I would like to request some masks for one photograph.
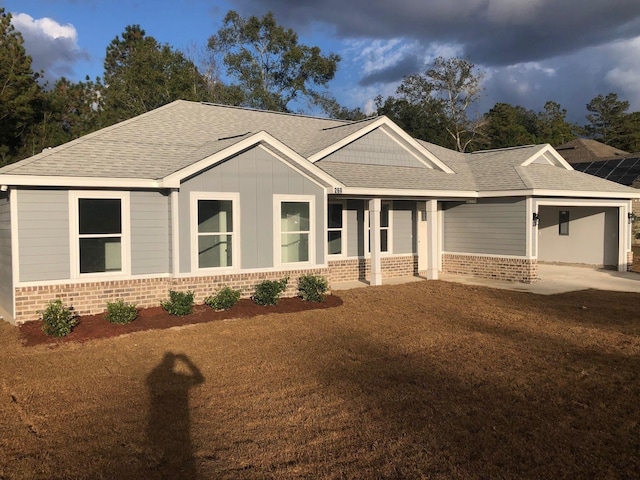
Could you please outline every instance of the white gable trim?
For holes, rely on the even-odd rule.
[[[415,157],[429,168],[436,168],[447,173],[455,173],[451,169],[398,126],[386,116],[382,116],[361,129],[309,157],[309,161],[314,163],[324,158],[378,128],[384,126],[390,129],[416,150],[423,155],[423,158]],[[399,142],[399,145],[409,151],[406,146]]]
[[[179,188],[181,180],[196,174],[201,171],[225,160],[234,155],[251,148],[263,142],[271,146],[287,157],[293,160],[302,171],[307,171],[313,175],[323,180],[332,187],[339,187],[344,185],[317,167],[289,147],[264,131],[261,131],[223,150],[201,160],[189,166],[177,171],[161,180],[162,187],[167,188]],[[325,187],[312,178],[308,177],[315,183],[324,188]]]
[[[538,151],[531,156],[520,165],[525,167],[533,163],[537,160],[541,158],[546,162],[558,167],[561,167],[567,170],[573,170],[573,167],[553,148],[550,144],[546,144]]]

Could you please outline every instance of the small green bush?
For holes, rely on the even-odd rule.
[[[303,300],[314,302],[320,302],[324,301],[327,291],[329,287],[327,279],[321,276],[311,275],[304,275],[298,279],[298,287],[299,293]]]
[[[128,324],[137,318],[138,312],[135,305],[124,302],[121,298],[114,302],[107,302],[107,311],[106,318],[110,323],[117,324]]]
[[[169,300],[161,302],[162,308],[172,315],[181,316],[191,314],[194,302],[194,293],[191,291],[181,292],[169,290]]]
[[[232,289],[226,285],[216,294],[212,296],[207,297],[203,302],[215,310],[226,310],[234,306],[239,300],[241,296],[241,291]]]
[[[284,292],[288,283],[289,277],[277,281],[265,280],[257,284],[256,287],[255,292],[252,298],[255,303],[259,305],[275,305],[278,303],[280,295]]]
[[[57,300],[49,302],[45,310],[41,312],[41,319],[43,323],[43,329],[44,333],[50,336],[61,337],[68,335],[72,330],[74,326],[78,323],[78,317],[71,307],[66,307],[59,298]]]

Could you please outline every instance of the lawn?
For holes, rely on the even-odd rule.
[[[338,292],[344,303],[333,308],[210,322],[80,343],[23,347],[16,328],[0,321],[0,479],[151,479],[155,478],[244,479],[381,479],[432,478],[436,479],[527,478],[614,479],[637,478],[640,466],[640,295],[592,290],[547,297],[434,281]]]

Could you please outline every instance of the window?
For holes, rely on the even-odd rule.
[[[380,249],[381,253],[389,253],[390,226],[390,202],[382,202],[380,216]],[[370,228],[369,211],[365,209],[365,215],[368,234],[367,239],[367,252],[371,252],[370,248],[371,242],[370,243],[371,235]]]
[[[343,203],[328,203],[328,223],[327,227],[328,243],[328,255],[341,255],[343,252]]]
[[[198,200],[198,268],[215,268],[233,266],[233,225],[232,200]]]
[[[274,195],[274,265],[309,263],[315,263],[315,197],[310,195]]]
[[[129,225],[128,216],[129,208],[128,193],[116,192],[78,192],[69,193],[70,209],[71,261],[72,275],[76,277],[83,275],[92,275],[126,274],[130,273],[129,260]]]
[[[192,252],[192,270],[209,269],[229,269],[238,267],[239,252],[237,247],[238,235],[238,216],[236,211],[239,203],[239,198],[237,194],[212,194],[200,192],[191,193],[192,222],[193,228],[191,244]]]
[[[563,210],[559,211],[559,235],[568,236],[569,234],[569,224],[570,218],[569,211],[561,211]]]

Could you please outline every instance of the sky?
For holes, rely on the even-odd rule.
[[[484,93],[477,106],[479,112],[486,112],[500,101],[539,112],[549,100],[560,103],[568,112],[568,120],[585,125],[586,103],[599,94],[617,93],[620,99],[630,101],[630,111],[640,111],[640,0],[217,0],[0,0],[0,6],[13,15],[13,24],[23,36],[27,53],[32,56],[34,71],[43,70],[50,82],[64,76],[75,81],[102,76],[106,46],[129,25],[138,24],[151,36],[178,49],[194,52],[205,48],[208,38],[218,30],[226,12],[232,8],[244,16],[273,12],[278,23],[297,32],[301,43],[321,47],[323,54],[336,53],[342,57],[336,76],[328,87],[342,105],[373,113],[375,96],[392,96],[404,75],[424,72],[436,56],[469,58],[484,75]]]

